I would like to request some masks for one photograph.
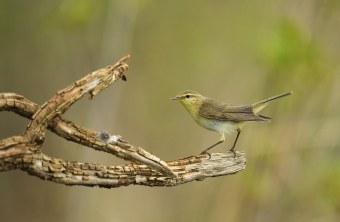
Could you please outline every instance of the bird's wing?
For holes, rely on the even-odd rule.
[[[270,119],[271,118],[267,117],[254,113],[252,106],[248,105],[229,105],[224,103],[218,102],[214,100],[206,98],[204,102],[202,104],[199,110],[199,115],[205,118],[210,119],[214,119],[224,121],[233,121],[237,122],[244,121],[265,121]]]

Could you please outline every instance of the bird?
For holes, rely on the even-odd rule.
[[[225,141],[225,134],[230,134],[236,131],[237,133],[236,138],[230,150],[236,157],[235,147],[241,133],[241,129],[245,126],[247,122],[265,122],[271,120],[271,118],[258,113],[271,102],[280,98],[292,95],[292,92],[288,92],[271,97],[249,105],[232,105],[206,97],[195,91],[191,90],[187,90],[170,99],[174,100],[178,100],[184,107],[198,124],[206,129],[214,131],[220,134],[220,137],[219,141],[205,149],[200,153],[201,155],[206,154],[210,157],[209,150]]]

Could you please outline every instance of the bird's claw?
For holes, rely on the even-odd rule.
[[[232,149],[229,151],[233,153],[233,158],[237,157],[236,156],[236,151]]]
[[[209,160],[211,158],[211,154],[209,152],[205,151],[204,151],[199,154],[201,155],[207,155]]]

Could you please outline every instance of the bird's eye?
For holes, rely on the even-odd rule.
[[[190,95],[186,95],[185,98],[190,98]]]

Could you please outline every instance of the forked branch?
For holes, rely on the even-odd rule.
[[[125,63],[129,56],[125,56],[115,64],[91,73],[60,91],[40,107],[36,104],[20,95],[13,93],[0,93],[0,111],[11,111],[31,120],[28,125],[23,135],[18,135],[0,140],[0,172],[16,169],[20,169],[40,178],[68,185],[100,186],[110,188],[135,184],[151,186],[173,186],[196,180],[202,180],[207,177],[221,176],[235,173],[244,169],[246,165],[245,153],[238,152],[234,159],[232,153],[228,154],[216,153],[212,154],[210,159],[204,155],[194,156],[178,160],[166,162],[139,147],[131,145],[119,135],[111,135],[106,132],[99,132],[79,126],[72,122],[64,119],[61,115],[65,112],[77,101],[89,92],[91,99],[104,89],[120,78],[126,80],[125,73],[129,66]],[[46,128],[59,136],[93,149],[111,154],[131,162],[122,166],[107,166],[95,163],[88,163],[72,162],[47,156],[42,151],[42,146],[45,140]]]

